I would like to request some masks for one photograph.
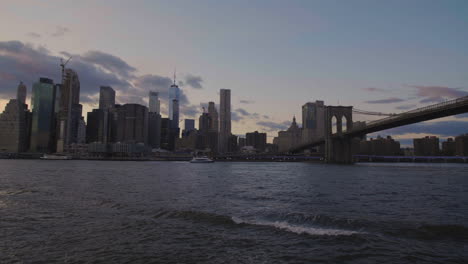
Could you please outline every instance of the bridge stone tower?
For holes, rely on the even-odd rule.
[[[347,122],[345,126],[346,131],[350,131],[353,127],[352,110],[353,106],[326,106],[325,115],[325,159],[327,163],[351,164],[353,163],[352,154],[352,138],[347,136],[343,135],[343,121]],[[336,134],[333,130],[333,123],[336,122]]]

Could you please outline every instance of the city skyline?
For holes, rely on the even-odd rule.
[[[303,103],[322,100],[328,105],[353,105],[357,108],[382,112],[399,112],[467,94],[467,77],[462,69],[466,69],[468,34],[461,30],[468,20],[463,14],[468,5],[460,1],[449,1],[444,4],[424,1],[382,3],[377,6],[368,1],[337,5],[325,2],[306,3],[298,0],[286,6],[282,3],[255,1],[249,9],[243,1],[235,4],[200,2],[197,6],[187,3],[198,15],[188,14],[186,9],[168,2],[148,3],[123,3],[119,8],[93,3],[96,11],[77,3],[62,5],[58,2],[36,4],[28,1],[20,3],[11,2],[5,6],[8,11],[0,20],[3,34],[0,40],[0,109],[4,108],[9,98],[13,98],[20,80],[28,87],[28,103],[30,99],[32,83],[40,77],[48,77],[59,83],[59,57],[74,56],[67,67],[76,70],[82,83],[83,114],[97,108],[99,86],[111,86],[116,89],[118,103],[147,103],[147,93],[153,90],[160,93],[162,115],[167,115],[167,88],[172,82],[170,75],[174,67],[178,67],[182,92],[180,100],[181,119],[198,117],[201,112],[201,104],[217,101],[219,88],[232,89],[232,130],[234,134],[244,134],[255,130],[267,132],[270,140],[280,131],[289,127],[293,115],[300,116]],[[428,135],[444,138],[466,132],[468,118],[466,114],[395,129],[380,134],[390,134],[400,141]],[[105,35],[102,27],[92,28],[88,22],[80,18],[73,21],[60,20],[65,12],[75,9],[87,12],[95,22],[103,17],[98,11],[104,10],[108,15],[121,17],[128,27],[123,29],[114,24],[107,29],[118,40],[120,34],[136,37],[122,45]],[[139,21],[131,22],[127,18],[146,9],[155,13],[149,21],[162,39],[147,42],[158,45],[150,50],[144,42],[136,41],[138,35],[148,32]],[[194,23],[209,5],[221,12],[231,8],[233,17],[228,17],[225,24],[214,25],[215,17]],[[213,36],[193,29],[197,24],[213,30],[221,43],[220,48],[209,45],[196,56],[190,52],[211,40]],[[52,8],[59,16],[45,19],[33,26],[27,21],[39,21],[36,10]],[[192,45],[181,45],[180,37],[189,32]],[[351,24],[338,15],[350,12],[354,6]],[[224,26],[236,39],[230,44],[227,33],[219,31]],[[97,38],[92,41],[75,41],[82,38],[87,39],[88,32]],[[169,15],[179,18],[170,23],[162,21]],[[370,37],[366,40],[351,37],[351,33]],[[277,35],[259,30],[276,28]],[[132,53],[126,46],[139,47],[140,51]],[[128,32],[129,28],[138,26],[141,32]],[[393,24],[390,15],[395,15],[400,23]],[[251,28],[245,28],[245,21],[255,22]],[[200,33],[205,39],[195,38],[194,33]],[[411,13],[419,14],[418,19],[412,19]],[[17,26],[12,28],[5,26],[13,23]],[[271,60],[279,58],[277,65]],[[384,10],[395,10],[391,14]],[[21,11],[22,16],[13,15]],[[128,14],[122,12],[127,7]],[[444,42],[436,41],[443,37]],[[270,58],[275,53],[278,57]]]

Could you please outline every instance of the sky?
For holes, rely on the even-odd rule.
[[[289,126],[294,115],[301,121],[301,106],[308,101],[324,100],[326,105],[350,105],[363,110],[390,113],[397,113],[451,99],[468,95],[468,1],[462,0],[433,1],[429,0],[394,1],[356,0],[351,1],[317,0],[240,0],[232,1],[200,0],[122,1],[86,0],[78,1],[56,0],[41,1],[33,0],[0,0],[0,112],[10,98],[14,98],[17,85],[21,80],[26,84],[30,95],[32,83],[42,76],[59,80],[59,59],[73,56],[68,66],[78,72],[81,84],[81,101],[86,112],[97,106],[99,85],[110,85],[116,90],[118,103],[147,103],[148,90],[160,91],[163,116],[167,113],[167,92],[175,69],[183,93],[181,103],[182,118],[198,118],[204,105],[211,101],[219,104],[219,88],[232,89],[233,134],[242,134],[256,130],[269,133],[269,142],[278,132]],[[468,115],[459,115],[380,132],[381,136],[391,134],[406,146],[414,136],[435,135],[445,138],[468,132]],[[353,120],[371,120],[379,117],[355,115]]]

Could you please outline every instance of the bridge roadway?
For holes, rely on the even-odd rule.
[[[332,135],[332,138],[346,137],[349,138],[359,137],[371,133],[397,127],[435,119],[460,114],[468,112],[468,96],[464,96],[459,98],[428,106],[419,108],[396,115],[373,121],[366,123],[366,125],[354,128],[349,131],[343,132],[340,134],[336,133]],[[303,144],[291,148],[290,152],[295,153],[313,147],[321,145],[325,143],[325,138],[319,139]]]

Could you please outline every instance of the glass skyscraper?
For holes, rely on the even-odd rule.
[[[149,112],[154,113],[160,114],[160,102],[158,96],[159,98],[159,94],[158,92],[150,91],[149,94]]]
[[[179,109],[180,91],[179,87],[175,84],[175,79],[174,82],[170,87],[169,90],[169,118],[171,121],[171,127],[178,128],[179,126]],[[173,104],[175,103],[176,105]]]
[[[114,108],[115,104],[115,95],[116,95],[115,91],[112,87],[108,86],[101,86],[100,88],[99,105],[99,109],[109,109]]]
[[[54,151],[53,130],[54,132],[54,116],[55,94],[55,87],[52,80],[47,78],[40,78],[39,82],[33,84],[31,103],[32,109],[31,143],[31,151],[45,153]]]

